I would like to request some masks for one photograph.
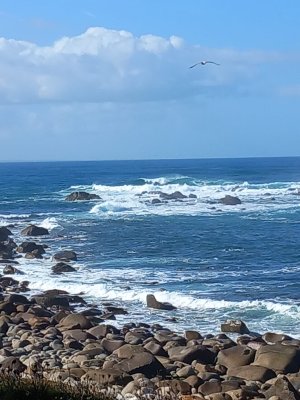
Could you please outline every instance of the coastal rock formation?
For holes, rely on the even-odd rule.
[[[187,196],[183,194],[179,191],[176,191],[170,194],[163,192],[158,192],[158,193],[160,197],[161,198],[165,200],[179,200],[186,199],[187,197]]]
[[[73,267],[64,262],[60,262],[58,263],[52,267],[52,272],[56,274],[59,274],[67,272],[73,272],[77,270]]]
[[[238,205],[242,203],[240,199],[237,197],[229,195],[226,195],[226,196],[220,199],[219,202],[225,205]]]
[[[53,258],[57,261],[67,261],[65,262],[72,261],[76,261],[77,259],[77,255],[74,251],[68,250],[63,250],[65,251],[61,251],[55,254],[54,254]]]
[[[40,255],[44,254],[45,252],[43,245],[36,244],[35,242],[29,241],[23,241],[18,247],[17,245],[16,251],[19,253],[30,253],[35,252]]]
[[[8,240],[10,235],[12,235],[12,233],[8,228],[4,226],[5,227],[0,227],[0,242],[3,242]]]
[[[46,228],[35,226],[37,225],[29,225],[28,227],[24,228],[21,232],[22,235],[25,236],[37,236],[48,235],[49,233],[49,232]]]
[[[249,330],[244,322],[240,320],[227,320],[225,323],[221,324],[221,331],[224,332],[229,332],[242,334],[249,333]]]
[[[73,192],[67,196],[66,196],[65,200],[68,201],[79,201],[96,200],[101,200],[101,197],[95,194],[88,193],[83,191],[75,191],[77,192]]]
[[[160,302],[157,300],[156,299],[154,295],[150,294],[148,294],[146,298],[147,307],[156,309],[167,310],[174,310],[177,308],[171,304],[167,302]]]

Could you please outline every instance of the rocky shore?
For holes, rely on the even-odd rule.
[[[300,400],[300,341],[286,335],[268,332],[264,334],[251,333],[242,321],[227,321],[219,329],[223,332],[218,335],[204,335],[196,331],[174,332],[158,324],[149,325],[139,321],[117,327],[108,322],[117,315],[128,311],[108,302],[103,309],[89,305],[80,294],[72,294],[55,289],[30,296],[30,283],[15,279],[10,275],[20,273],[17,262],[19,257],[42,258],[48,247],[31,239],[47,235],[47,230],[31,225],[20,232],[24,237],[29,236],[30,240],[18,244],[13,241],[11,231],[5,227],[0,228],[0,261],[5,275],[0,277],[0,370],[26,376],[41,373],[47,380],[64,382],[76,386],[80,381],[106,393],[112,390],[118,398],[171,398],[175,395],[185,399],[230,400],[245,399]],[[71,263],[78,257],[75,252],[68,250],[54,254],[52,273],[66,273],[73,270]],[[147,299],[147,306],[171,311],[175,308],[169,303],[160,303],[151,294]]]

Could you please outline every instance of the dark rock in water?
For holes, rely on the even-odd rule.
[[[35,226],[37,225],[29,225],[28,227],[24,228],[21,232],[22,235],[25,236],[37,236],[48,235],[49,233],[49,232],[46,228]]]
[[[193,194],[189,194],[189,196],[187,197],[194,199],[198,198],[197,197],[197,195]]]
[[[49,307],[56,306],[66,308],[70,307],[69,306],[69,301],[67,297],[63,296],[48,296],[40,295],[38,296],[33,296],[32,299],[34,301],[38,304],[44,307]]]
[[[30,241],[24,241],[26,242],[22,242],[16,249],[17,252],[20,253],[29,253],[36,252],[33,254],[39,254],[41,255],[45,253],[45,250],[43,245],[39,245],[34,242]]]
[[[10,277],[1,277],[0,280],[0,285],[3,289],[4,288],[11,286],[15,286],[19,284],[20,283],[16,280]]]
[[[159,199],[155,198],[153,200],[152,198],[151,204],[155,204],[153,205],[157,204],[161,204],[163,202]]]
[[[225,323],[221,324],[221,331],[224,332],[229,332],[238,333],[242,334],[249,333],[249,330],[244,322],[240,320],[227,320]]]
[[[65,251],[61,251],[57,253],[53,256],[54,259],[58,261],[75,261],[77,260],[77,256],[75,252],[74,251],[66,250]]]
[[[52,267],[52,269],[53,273],[58,274],[64,273],[67,272],[72,272],[76,271],[76,269],[68,264],[64,262],[60,262],[58,263]]]
[[[23,274],[23,272],[22,272],[16,268],[11,265],[6,265],[3,270],[3,274],[8,274],[6,275],[15,274]]]
[[[0,242],[5,241],[7,241],[10,235],[12,235],[12,233],[8,228],[4,226],[5,227],[0,227]]]
[[[187,198],[187,196],[183,194],[179,191],[176,191],[170,194],[162,192],[159,193],[160,197],[165,200],[179,200]]]
[[[226,196],[220,199],[219,202],[225,205],[238,205],[242,203],[240,199],[237,197],[229,195],[226,195]]]
[[[167,302],[161,302],[157,301],[154,295],[150,294],[148,294],[146,298],[147,306],[148,307],[156,309],[167,310],[174,310],[177,308],[171,304]]]
[[[70,201],[79,201],[90,200],[94,200],[96,199],[101,200],[101,197],[95,194],[93,194],[81,191],[75,191],[77,192],[73,192],[66,197],[65,200]]]
[[[116,315],[126,315],[129,313],[126,310],[120,307],[111,306],[107,306],[106,308],[106,312],[107,311]]]
[[[14,260],[8,259],[0,259],[0,264],[12,264],[16,265],[20,263],[19,262]]]
[[[25,296],[17,294],[10,294],[6,299],[7,302],[17,304],[29,304],[31,303]]]
[[[43,258],[41,254],[40,254],[38,250],[35,250],[29,253],[26,253],[25,256],[26,259],[41,259]]]

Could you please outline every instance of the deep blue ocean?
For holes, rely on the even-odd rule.
[[[39,163],[0,163],[0,225],[10,225],[17,244],[25,239],[20,236],[21,229],[31,223],[47,227],[51,234],[36,241],[50,245],[44,260],[20,260],[20,268],[25,274],[21,278],[29,280],[32,292],[55,288],[67,290],[72,293],[83,293],[88,302],[99,306],[108,301],[128,309],[129,315],[117,316],[116,325],[131,321],[140,322],[157,322],[178,331],[193,327],[203,333],[219,332],[221,323],[227,319],[243,319],[251,330],[285,332],[300,338],[300,158],[258,158],[250,159],[165,160],[143,161],[63,162]],[[51,273],[52,256],[58,249],[73,249],[79,254],[75,272],[57,276]],[[145,300],[148,293],[154,293],[158,300],[170,302],[178,308],[173,312],[147,309]],[[77,190],[98,194],[102,200],[75,202],[65,202],[66,195]],[[160,198],[161,192],[169,194],[178,191],[188,197],[178,200],[166,200],[157,204],[151,201]],[[219,199],[226,195],[237,196],[243,204],[232,206],[219,204]],[[177,321],[169,321],[173,316]]]

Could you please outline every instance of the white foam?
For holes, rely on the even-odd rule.
[[[54,217],[47,217],[47,218],[40,222],[38,225],[49,230],[50,231],[56,228],[60,227],[60,226],[56,218]]]

